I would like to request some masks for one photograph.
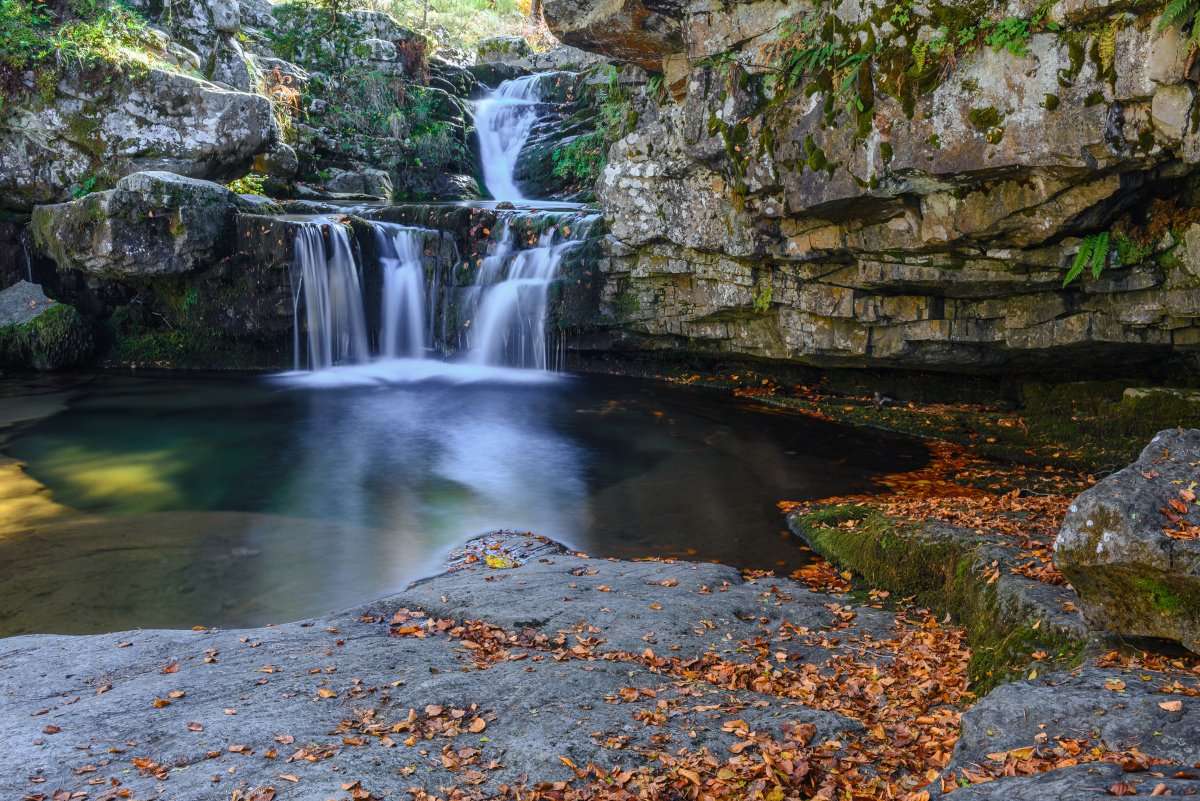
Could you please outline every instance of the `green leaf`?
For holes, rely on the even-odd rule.
[[[1081,275],[1090,258],[1092,246],[1092,242],[1090,238],[1084,238],[1070,268],[1064,278],[1062,286],[1066,287]]]
[[[1091,255],[1091,262],[1093,278],[1099,278],[1106,264],[1109,251],[1109,245],[1110,235],[1107,231],[1097,235],[1093,241],[1093,245]]]

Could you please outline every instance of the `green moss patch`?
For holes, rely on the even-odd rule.
[[[966,541],[930,536],[920,526],[896,521],[869,507],[858,505],[834,505],[789,517],[789,526],[821,555],[862,577],[864,583],[913,600],[940,613],[948,613],[966,628],[972,653],[968,676],[981,695],[1000,683],[1027,675],[1033,665],[1062,666],[1078,664],[1085,644],[1081,637],[1056,629],[1037,618],[1003,604],[995,587],[983,573],[989,563]],[[853,527],[845,527],[846,521],[855,521]]]

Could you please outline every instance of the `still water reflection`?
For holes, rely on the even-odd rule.
[[[536,531],[598,556],[666,556],[719,560],[739,566],[790,570],[807,559],[805,551],[785,536],[775,502],[864,490],[876,474],[920,466],[926,451],[909,440],[764,410],[719,394],[630,379],[561,376],[539,383],[487,380],[464,384],[442,380],[332,388],[287,385],[258,378],[185,379],[104,376],[69,389],[64,409],[39,421],[11,426],[3,450],[24,464],[24,474],[48,488],[55,515],[9,516],[0,535],[0,634],[34,631],[81,632],[157,626],[254,625],[317,614],[379,597],[436,568],[447,549],[478,533],[501,527]],[[0,405],[29,401],[12,387]]]

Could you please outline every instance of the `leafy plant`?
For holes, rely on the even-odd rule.
[[[98,181],[97,175],[88,175],[72,192],[72,197],[75,199],[83,198],[94,191]]]
[[[251,173],[227,183],[227,188],[238,194],[244,194],[259,195],[264,194],[264,180],[265,176],[255,173]]]
[[[1078,278],[1090,264],[1093,278],[1099,278],[1107,263],[1110,247],[1110,235],[1108,231],[1100,233],[1089,235],[1084,238],[1074,259],[1063,281],[1063,287],[1067,286]]]
[[[1197,16],[1200,12],[1200,0],[1170,0],[1165,7],[1159,21],[1158,27],[1160,31],[1173,26],[1188,31],[1187,40],[1190,50],[1200,49],[1200,27],[1196,23]]]
[[[753,305],[755,312],[762,314],[766,313],[769,309],[772,302],[773,294],[773,289],[769,284],[760,290],[755,296]]]

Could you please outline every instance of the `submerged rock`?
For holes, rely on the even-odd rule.
[[[63,269],[79,270],[89,274],[109,278],[183,273],[210,266],[232,251],[234,216],[239,207],[250,207],[230,190],[215,183],[179,176],[171,172],[138,172],[121,179],[113,189],[70,202],[35,208],[32,222],[35,244]]]
[[[1085,614],[1096,627],[1119,635],[1167,638],[1200,653],[1200,511],[1196,506],[1200,458],[1200,428],[1161,431],[1144,450],[1137,461],[1085,491],[1071,504],[1055,544],[1055,561],[1080,596]]]

